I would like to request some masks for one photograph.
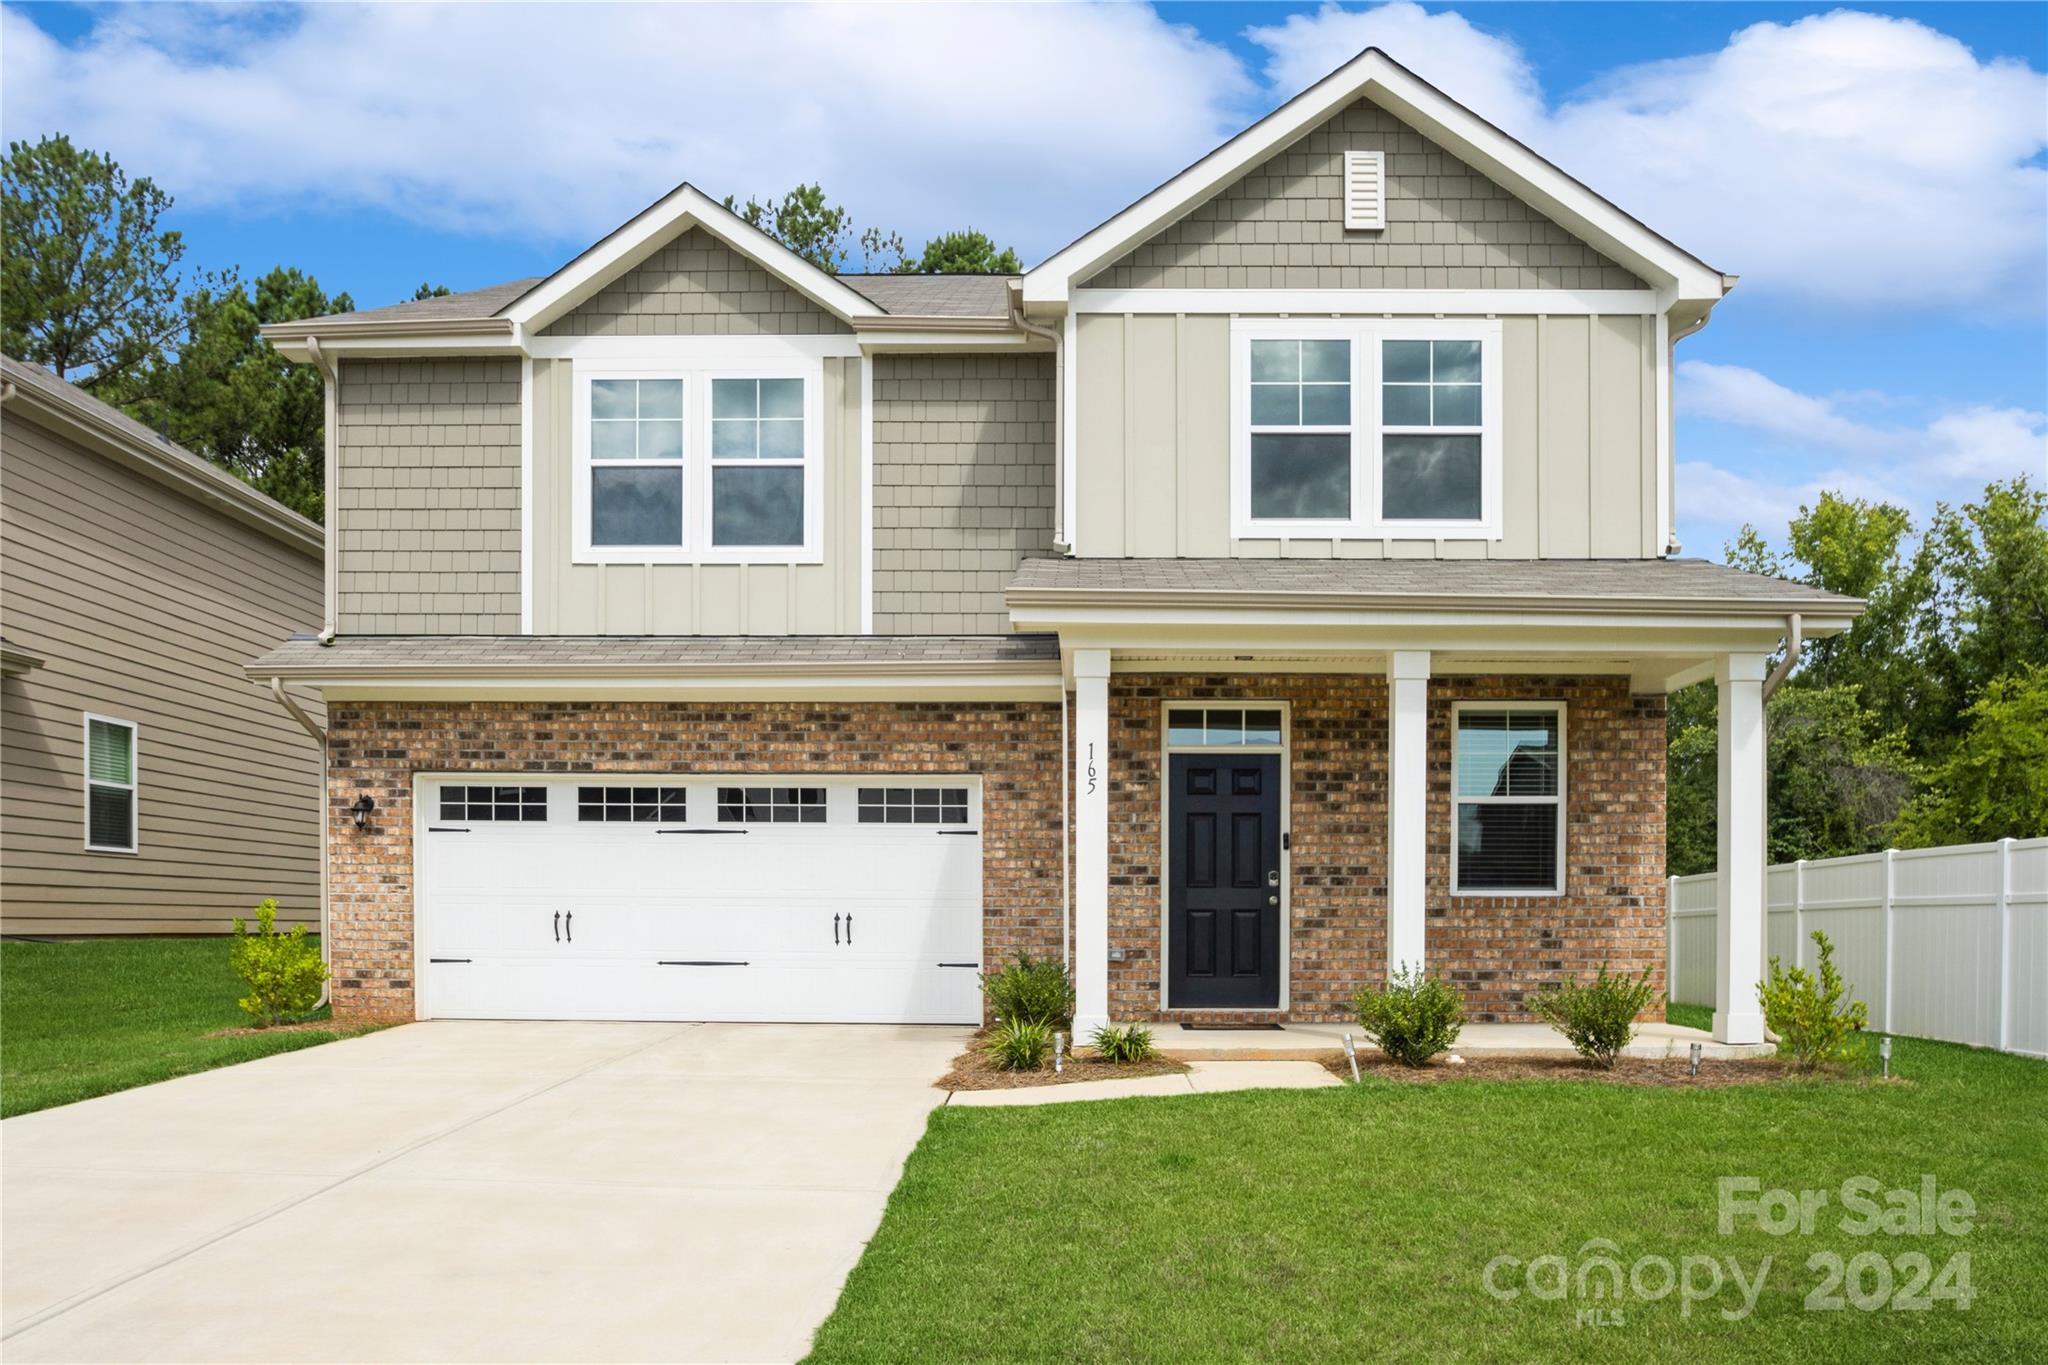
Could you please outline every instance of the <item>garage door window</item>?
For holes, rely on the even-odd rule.
[[[825,787],[719,787],[717,820],[722,823],[824,823],[826,819]]]
[[[968,819],[967,789],[962,788],[859,788],[858,793],[858,821],[864,824],[965,824]]]
[[[667,787],[584,786],[578,788],[578,818],[580,822],[639,822],[682,823],[686,818],[686,792],[684,788]]]
[[[440,819],[457,821],[539,822],[547,820],[547,789],[543,786],[443,786],[440,790]]]

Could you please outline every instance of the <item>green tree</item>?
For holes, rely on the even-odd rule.
[[[984,233],[971,228],[947,233],[927,241],[917,261],[905,260],[895,267],[896,273],[931,273],[1020,274],[1023,267],[1014,248],[997,249],[993,240]]]
[[[2020,672],[1992,680],[1965,713],[1962,737],[1932,774],[1927,791],[1906,809],[1893,833],[1900,847],[1920,847],[2048,835],[2048,664],[2036,664]]]
[[[416,289],[410,301],[417,302],[450,295],[454,292],[444,284],[430,284],[423,281]]]
[[[277,267],[256,281],[252,292],[239,283],[223,289],[196,291],[185,300],[190,337],[174,359],[159,364],[138,379],[124,405],[138,418],[315,521],[324,519],[323,382],[316,367],[287,363],[258,332],[261,325],[354,310],[348,294],[327,295],[315,279],[295,269]]]
[[[844,207],[828,202],[820,184],[799,184],[776,202],[764,202],[750,197],[744,205],[737,205],[732,195],[726,196],[723,206],[827,273],[837,274],[847,264],[856,229],[851,215]]]
[[[1920,712],[1916,748],[1927,757],[1941,758],[1965,729],[1967,708],[1995,678],[2014,674],[2048,660],[2048,496],[2024,476],[1988,485],[1981,501],[1964,504],[1960,511],[1939,503],[1914,565],[1928,586],[1918,625],[1921,641],[1918,659],[1930,689]]]
[[[181,305],[178,268],[186,250],[180,233],[158,226],[173,200],[146,177],[131,182],[119,164],[58,134],[35,143],[11,142],[0,175],[0,343],[16,358],[48,365],[58,376],[92,390],[114,389],[159,361],[181,339],[188,317]],[[228,282],[207,276],[201,286],[222,287]]]

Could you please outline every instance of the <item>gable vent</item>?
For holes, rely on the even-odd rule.
[[[1347,230],[1379,230],[1385,228],[1385,152],[1377,150],[1351,150],[1344,153],[1344,225]]]

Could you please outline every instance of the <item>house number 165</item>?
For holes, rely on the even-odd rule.
[[[1096,794],[1097,788],[1097,770],[1095,764],[1095,746],[1091,741],[1087,748],[1087,762],[1085,770],[1087,781],[1086,792],[1090,795]]]

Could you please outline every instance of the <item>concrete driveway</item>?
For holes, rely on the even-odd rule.
[[[8,1120],[0,1126],[0,1357],[21,1361],[770,1361],[801,1357],[878,1222],[886,1199],[941,1092],[930,1087],[969,1032],[950,1028],[450,1022],[417,1024]]]

